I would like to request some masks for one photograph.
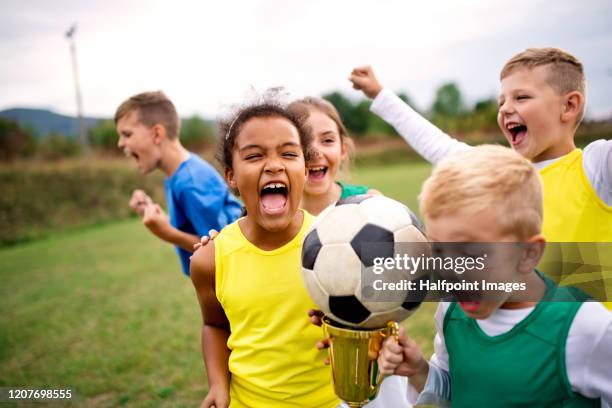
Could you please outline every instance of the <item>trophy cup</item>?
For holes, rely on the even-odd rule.
[[[326,338],[330,341],[329,354],[333,377],[335,393],[341,399],[346,402],[349,407],[362,407],[377,395],[383,376],[378,370],[377,361],[378,353],[385,338],[393,335],[397,341],[398,324],[391,320],[385,328],[370,330],[357,330],[338,327],[328,318],[323,317],[323,328]]]
[[[395,268],[373,273],[376,260],[392,259],[395,255],[423,257],[430,253],[430,246],[416,217],[405,205],[386,197],[370,195],[348,197],[327,208],[314,220],[305,235],[302,247],[302,275],[306,289],[314,302],[323,313],[323,331],[330,344],[329,353],[336,395],[352,407],[361,407],[376,396],[383,377],[378,371],[377,358],[383,339],[392,335],[397,339],[398,326],[396,322],[404,320],[416,310],[427,293],[420,290],[413,291],[401,285],[399,290],[388,293],[375,290],[374,280],[384,279],[388,282],[408,282],[428,279],[427,271]]]

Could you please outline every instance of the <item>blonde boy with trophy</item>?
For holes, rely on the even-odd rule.
[[[536,170],[527,160],[512,150],[498,146],[480,146],[439,163],[425,183],[420,198],[420,209],[426,223],[428,238],[434,242],[522,243],[515,257],[506,263],[505,268],[512,280],[529,284],[539,295],[527,300],[511,294],[483,301],[463,301],[441,302],[435,315],[437,333],[434,342],[434,354],[427,363],[417,344],[400,330],[398,343],[392,340],[385,340],[379,359],[382,373],[403,375],[409,378],[408,396],[411,403],[459,407],[491,406],[502,407],[611,407],[612,400],[612,314],[601,303],[591,301],[573,288],[559,287],[535,268],[545,248],[545,241],[541,233],[543,211],[541,182]]]

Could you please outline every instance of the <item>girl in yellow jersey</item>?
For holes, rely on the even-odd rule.
[[[202,346],[209,382],[209,391],[201,407],[300,407],[336,407],[339,402],[334,395],[330,368],[323,364],[325,353],[312,347],[321,336],[320,330],[310,324],[306,312],[315,307],[304,288],[300,273],[300,255],[302,238],[313,216],[298,208],[306,177],[305,159],[310,141],[301,120],[282,105],[273,102],[244,107],[221,127],[225,135],[220,156],[225,167],[225,176],[229,185],[241,194],[248,215],[223,229],[213,242],[197,251],[192,258],[191,275],[203,314]]]

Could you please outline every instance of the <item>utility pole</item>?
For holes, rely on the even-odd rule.
[[[79,141],[82,149],[85,153],[89,151],[89,144],[87,136],[87,131],[85,125],[82,110],[82,99],[78,75],[76,52],[75,39],[74,37],[77,27],[74,23],[65,34],[70,46],[71,55],[76,96],[77,108],[77,112],[79,123]]]

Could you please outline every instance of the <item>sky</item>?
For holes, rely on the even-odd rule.
[[[214,118],[227,112],[230,107],[272,86],[284,86],[293,96],[320,95],[337,89],[355,100],[362,95],[352,89],[347,77],[354,66],[371,64],[381,82],[393,90],[407,93],[419,109],[428,109],[439,86],[452,80],[458,84],[468,104],[497,95],[499,90],[499,71],[507,59],[528,47],[556,46],[571,52],[583,62],[587,79],[587,115],[592,118],[612,117],[612,0],[522,0],[504,1],[478,0],[419,1],[401,0],[316,0],[132,1],[2,0],[0,7],[0,110],[15,107],[43,108],[70,115],[77,113],[69,45],[64,34],[73,23],[77,23],[76,42],[78,67],[85,116],[112,117],[117,106],[131,95],[148,90],[163,90],[174,102],[181,116],[199,115]]]

